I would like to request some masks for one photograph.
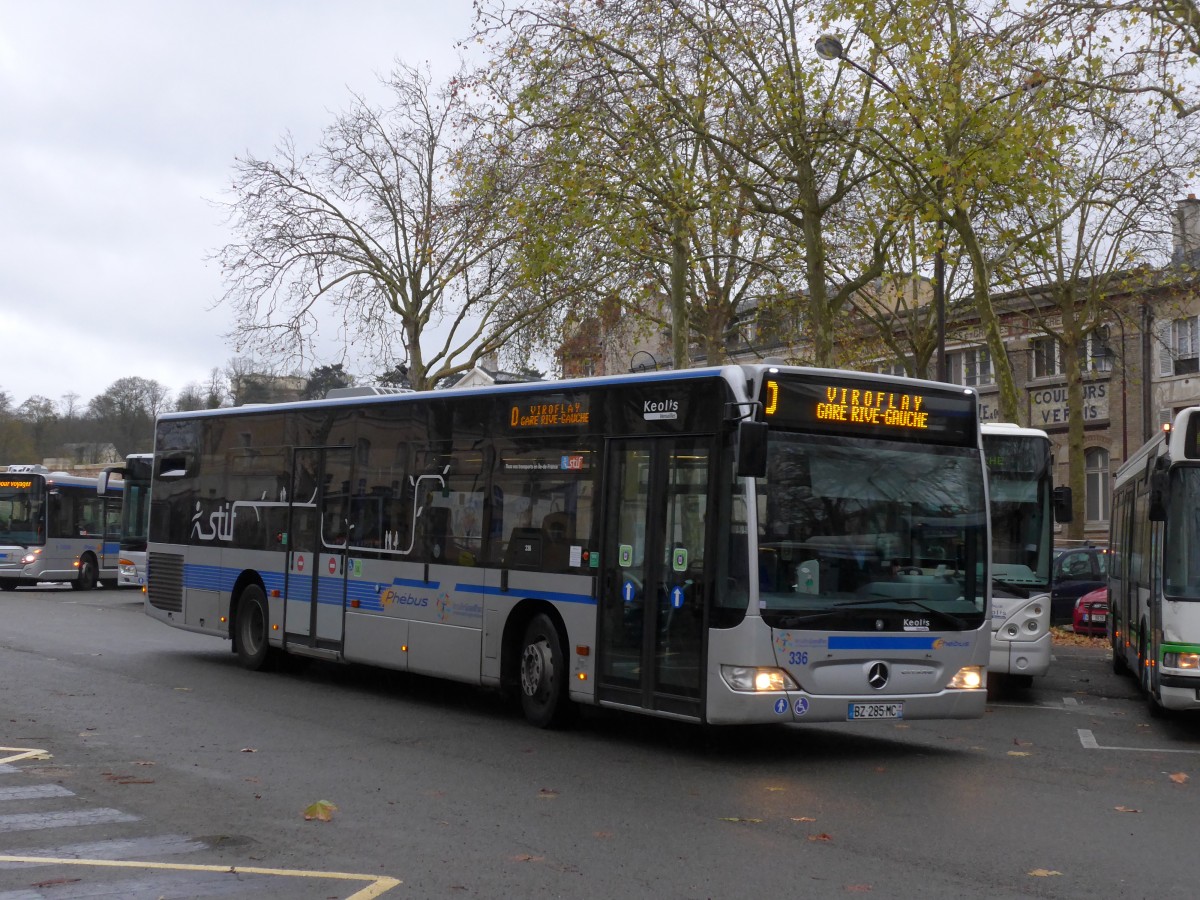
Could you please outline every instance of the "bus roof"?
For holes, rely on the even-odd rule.
[[[756,380],[771,372],[792,373],[816,377],[835,377],[840,379],[900,385],[943,391],[957,388],[969,396],[976,393],[973,388],[950,385],[940,382],[882,374],[786,365],[781,363],[758,363],[631,373],[559,380],[523,382],[462,389],[447,389],[361,396],[331,396],[321,399],[294,401],[272,404],[258,404],[207,410],[165,413],[159,416],[160,422],[199,417],[250,414],[265,411],[283,411],[312,408],[326,408],[343,405],[396,404],[427,401],[431,399],[448,400],[464,396],[501,396],[514,394],[565,391],[605,386],[703,379],[723,379],[726,383],[757,387]]]

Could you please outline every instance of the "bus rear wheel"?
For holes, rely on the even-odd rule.
[[[268,623],[267,600],[262,588],[257,585],[250,585],[243,590],[239,601],[234,633],[235,647],[239,663],[243,667],[252,671],[267,670],[272,660],[272,653],[268,639]]]
[[[519,663],[520,669],[521,703],[524,715],[531,724],[541,728],[566,725],[575,713],[575,706],[567,697],[568,677],[566,659],[558,630],[547,614],[539,613],[526,626]]]
[[[97,580],[97,572],[95,559],[89,554],[85,554],[80,560],[78,575],[77,579],[71,583],[73,589],[84,591],[90,591],[96,586]]]

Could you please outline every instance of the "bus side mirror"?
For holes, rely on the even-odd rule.
[[[1162,522],[1167,518],[1168,475],[1166,471],[1154,471],[1150,477],[1150,487],[1148,517],[1150,521]]]
[[[1073,497],[1071,488],[1067,486],[1061,486],[1053,488],[1052,495],[1053,514],[1056,522],[1060,524],[1070,523],[1073,519]]]
[[[736,476],[741,477],[764,477],[767,473],[767,443],[768,427],[767,423],[744,419],[738,422],[736,453]]]

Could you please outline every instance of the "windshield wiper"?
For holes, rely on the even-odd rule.
[[[1001,579],[993,577],[992,582],[994,586],[999,586],[1012,593],[1019,598],[1028,599],[1039,586],[1035,584],[1018,584]]]
[[[879,610],[885,610],[888,604],[913,605],[941,621],[950,623],[957,630],[964,630],[967,622],[953,614],[929,605],[922,601],[910,598],[874,598],[872,599],[855,601],[838,604],[838,609],[849,607],[873,607]]]
[[[874,598],[870,599],[841,602],[828,610],[799,616],[795,614],[778,616],[776,628],[801,628],[814,622],[849,614],[853,608],[869,608],[875,612],[886,611],[889,604],[914,606],[943,623],[948,623],[956,630],[966,630],[967,624],[964,620],[953,614],[928,605],[922,601],[909,598]]]

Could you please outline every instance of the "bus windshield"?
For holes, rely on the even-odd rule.
[[[978,449],[811,435],[773,431],[769,440],[767,477],[758,481],[760,612],[767,623],[780,628],[834,628],[846,630],[969,630],[981,626],[986,606],[987,532],[982,471]]]
[[[44,482],[40,477],[28,475],[0,475],[0,543],[25,545],[40,544],[44,539],[44,531],[41,527],[45,494]]]
[[[988,470],[992,533],[992,576],[1008,585],[1045,589],[1049,586],[1051,563],[1051,479],[1049,442],[1046,438],[1011,434],[992,434],[984,432],[983,441]]]
[[[1200,600],[1200,467],[1186,464],[1173,467],[1170,473],[1166,529],[1163,553],[1163,593],[1173,599]],[[1141,548],[1134,547],[1133,553],[1138,554],[1144,552]]]

